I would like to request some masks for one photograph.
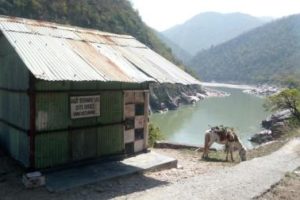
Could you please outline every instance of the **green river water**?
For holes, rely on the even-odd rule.
[[[197,145],[203,145],[204,137],[204,132],[210,127],[208,126],[223,125],[233,127],[236,129],[238,134],[246,146],[250,148],[255,145],[248,141],[249,137],[255,133],[261,131],[261,121],[271,114],[263,109],[264,98],[259,97],[249,94],[243,93],[241,89],[223,88],[215,88],[230,93],[231,95],[227,97],[211,97],[198,102],[194,105],[186,105],[181,107],[175,111],[171,111],[161,114],[152,114],[150,120],[155,126],[159,127],[164,136],[165,140],[178,143],[183,143]]]

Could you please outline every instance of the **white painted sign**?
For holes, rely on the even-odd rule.
[[[71,119],[86,118],[91,117],[95,117],[100,116],[100,95],[94,95],[92,96],[76,96],[70,97],[70,105],[71,115]]]

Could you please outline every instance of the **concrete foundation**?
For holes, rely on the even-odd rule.
[[[154,152],[148,152],[125,159],[121,161],[114,161],[102,163],[85,165],[83,166],[71,167],[67,169],[45,173],[46,177],[46,188],[51,192],[57,192],[67,190],[76,187],[94,183],[124,176],[137,173],[141,173],[146,171],[153,170],[165,169],[177,167],[177,161],[176,159],[161,155]]]

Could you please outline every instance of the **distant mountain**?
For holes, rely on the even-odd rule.
[[[275,19],[273,17],[265,16],[263,17],[259,17],[259,19],[265,22],[270,22]]]
[[[194,55],[201,50],[207,49],[214,45],[217,45],[221,43],[229,40],[249,30],[264,24],[266,19],[262,19],[258,18],[248,15],[240,13],[223,14],[219,13],[211,12],[202,13],[194,17],[183,24],[173,27],[167,30],[162,32],[162,34],[192,55]]]
[[[192,58],[192,55],[190,54],[179,46],[173,42],[161,33],[160,32],[156,32],[157,37],[167,46],[171,49],[172,53],[176,58],[180,60],[184,63],[188,63]]]
[[[273,81],[283,76],[289,76],[291,75],[300,77],[300,15],[295,15],[283,18],[272,22],[241,35],[232,40],[217,46],[201,52],[194,57],[190,63],[194,70],[200,74],[202,79],[206,81],[228,82],[249,83],[253,83]]]

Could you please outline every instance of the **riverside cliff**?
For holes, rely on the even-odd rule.
[[[176,109],[182,104],[191,104],[203,99],[206,94],[205,90],[199,85],[191,85],[171,84],[151,84],[150,89],[150,104],[152,112],[171,110],[175,110]]]
[[[192,85],[172,84],[150,84],[150,110],[153,112],[163,112],[169,110],[176,110],[180,105],[193,104],[208,97],[218,97],[226,96],[230,95],[225,92],[211,89],[205,88],[199,85]]]

